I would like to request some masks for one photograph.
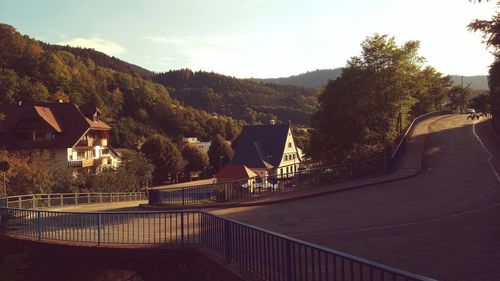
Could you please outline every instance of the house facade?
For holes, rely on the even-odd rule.
[[[119,155],[109,146],[111,127],[100,120],[101,111],[95,107],[81,108],[72,103],[50,103],[52,104],[34,105],[27,104],[18,105],[0,106],[0,112],[4,114],[4,119],[0,123],[0,148],[11,151],[22,150],[30,151],[34,158],[44,156],[54,162],[61,163],[76,169],[89,170],[96,170],[106,168],[116,168],[119,164]]]
[[[235,152],[230,164],[237,165],[243,165],[249,168],[259,176],[275,175],[279,177],[286,177],[291,175],[298,170],[301,161],[301,157],[298,149],[295,144],[290,124],[272,124],[270,125],[255,125],[243,127],[242,131],[239,137]]]

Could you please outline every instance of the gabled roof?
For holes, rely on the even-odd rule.
[[[34,110],[37,112],[38,116],[54,129],[57,132],[62,132],[62,131],[59,125],[50,108],[42,107],[38,106],[34,106]]]
[[[245,165],[251,168],[270,168],[278,166],[282,159],[290,126],[289,124],[277,124],[275,125],[259,125],[245,126],[242,131],[239,137],[238,142],[231,164],[240,165]]]
[[[234,180],[238,180],[251,178],[256,176],[258,175],[244,165],[235,165],[229,164],[225,166],[224,166],[215,176],[217,180],[229,181]]]
[[[11,149],[50,148],[66,148],[73,147],[86,132],[91,129],[98,130],[108,130],[112,129],[108,125],[101,121],[93,121],[86,117],[81,111],[78,106],[72,103],[50,103],[52,104],[32,105],[28,104],[0,106],[0,112],[5,113],[5,119],[0,124],[0,147]],[[34,129],[48,129],[56,133],[56,137],[52,140],[48,141],[18,141],[16,132],[22,130],[32,130]]]

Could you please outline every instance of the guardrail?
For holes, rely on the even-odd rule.
[[[267,176],[213,184],[162,190],[149,189],[149,204],[157,204],[178,205],[183,206],[187,205],[204,204],[216,202],[225,202],[233,200],[243,199],[286,192],[294,190],[317,187],[323,186],[346,181],[354,178],[358,178],[375,175],[383,173],[383,159],[368,161],[343,165],[331,166],[297,171],[280,175]]]
[[[92,204],[103,203],[110,203],[132,201],[147,200],[146,192],[129,192],[127,193],[64,193],[42,194],[36,194],[13,196],[2,198],[0,198],[0,206],[11,207],[13,208],[26,209],[56,207],[72,205]]]
[[[450,111],[440,111],[421,115],[414,119],[403,136],[401,141],[392,155],[388,158],[372,160],[362,162],[300,170],[280,175],[274,175],[205,185],[181,187],[172,189],[149,189],[149,204],[162,204],[174,206],[180,206],[215,203],[275,194],[294,190],[324,186],[364,177],[382,175],[395,167],[406,147],[407,139],[417,123],[431,117],[451,113]]]
[[[390,158],[391,160],[391,166],[394,166],[400,158],[406,147],[406,142],[407,144],[409,134],[413,131],[415,125],[420,122],[428,118],[446,114],[450,114],[454,112],[450,110],[442,110],[444,111],[440,111],[424,114],[419,116],[414,119],[406,131],[396,149],[393,153]]]
[[[39,240],[77,242],[97,244],[156,244],[164,247],[183,248],[203,247],[224,258],[229,263],[234,263],[262,280],[283,280],[290,281],[309,280],[313,281],[320,280],[370,280],[374,281],[389,280],[434,280],[429,278],[401,270],[340,252],[232,220],[201,211],[161,211],[149,212],[77,213],[0,207],[0,231],[7,234],[34,238]]]

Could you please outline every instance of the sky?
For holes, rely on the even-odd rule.
[[[12,25],[21,33],[48,43],[92,48],[153,71],[160,72],[182,68],[211,71],[242,78],[261,78],[284,77],[318,69],[343,67],[349,58],[360,54],[360,43],[368,36],[378,33],[394,36],[400,45],[411,39],[421,41],[420,54],[427,59],[427,63],[445,74],[470,75],[486,75],[494,58],[482,43],[480,34],[468,32],[466,26],[474,19],[490,19],[496,10],[495,1],[475,3],[464,0],[301,0],[137,0],[0,0],[0,22]]]

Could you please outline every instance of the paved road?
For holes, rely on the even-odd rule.
[[[263,206],[217,210],[216,213],[305,240],[442,280],[500,280],[500,185],[490,162],[491,153],[499,153],[492,147],[489,152],[478,139],[474,132],[480,135],[485,144],[495,145],[489,137],[482,123],[474,130],[472,121],[466,119],[466,115],[451,115],[429,124],[429,134],[426,139],[423,162],[424,171],[418,176],[406,180],[300,200]]]

